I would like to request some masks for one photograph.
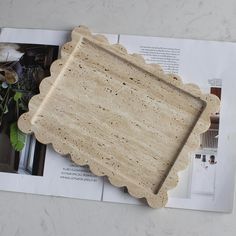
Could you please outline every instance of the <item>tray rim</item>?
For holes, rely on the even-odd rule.
[[[50,80],[53,85],[57,79],[57,75],[61,72],[59,65],[64,65],[71,54],[66,52],[66,47],[73,48],[73,43],[80,44],[84,38],[85,39],[115,54],[132,64],[141,68],[152,75],[159,78],[166,83],[179,89],[192,96],[197,99],[201,100],[205,105],[205,107],[198,118],[185,143],[182,147],[179,153],[169,171],[160,188],[156,194],[139,191],[134,185],[125,183],[119,179],[119,175],[112,176],[107,174],[104,168],[103,172],[97,168],[95,163],[90,162],[87,163],[92,173],[98,176],[107,176],[112,185],[119,187],[127,186],[129,194],[137,198],[145,198],[150,206],[154,208],[162,207],[167,203],[168,197],[167,191],[177,186],[178,180],[178,172],[186,168],[189,161],[187,157],[188,153],[195,150],[199,146],[200,140],[200,134],[205,132],[210,127],[210,115],[215,112],[219,111],[220,101],[215,95],[201,93],[200,88],[194,84],[184,84],[179,76],[171,74],[165,74],[158,64],[147,64],[141,55],[137,54],[129,54],[123,46],[119,44],[109,44],[108,40],[102,35],[93,35],[86,26],[78,26],[72,32],[72,40],[61,47],[61,58],[53,62],[50,68],[51,75],[43,80],[40,85],[40,93],[32,98],[29,103],[29,111],[22,114],[18,121],[18,127],[25,133],[32,133],[31,128],[31,119],[34,113],[32,109],[32,104],[40,97],[42,97],[44,101],[46,95],[49,93],[53,86],[47,90],[43,86],[45,80]],[[64,153],[53,140],[47,140],[43,139],[38,131],[33,131],[36,139],[45,144],[52,144],[54,150],[62,155],[69,155],[74,162],[79,165],[84,165],[85,161],[81,156],[79,160],[75,158],[69,153]],[[34,112],[37,113],[37,108]],[[189,147],[190,142],[192,146]]]

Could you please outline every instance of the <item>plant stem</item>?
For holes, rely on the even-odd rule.
[[[16,111],[17,121],[19,117],[19,101],[17,98],[16,105]],[[17,82],[17,87],[19,90],[19,85]]]
[[[2,120],[4,113],[5,110],[9,99],[10,85],[9,85],[7,89],[6,93],[1,104],[3,108],[3,110],[0,116],[0,125],[2,122]]]

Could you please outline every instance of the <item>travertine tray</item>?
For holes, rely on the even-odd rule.
[[[72,33],[72,41],[63,46],[61,53],[61,59],[54,62],[51,68],[51,76],[43,80],[40,86],[40,94],[33,97],[29,105],[29,112],[22,115],[19,120],[18,125],[21,130],[26,133],[34,133],[37,139],[44,144],[51,143],[57,152],[64,155],[69,154],[74,162],[80,165],[88,165],[94,174],[100,176],[107,176],[112,184],[116,186],[127,186],[129,193],[138,198],[146,198],[148,203],[152,207],[163,207],[167,201],[167,191],[177,185],[177,172],[187,166],[187,154],[197,148],[199,144],[199,135],[208,129],[210,122],[210,115],[219,109],[219,100],[216,96],[202,94],[196,85],[184,85],[179,78],[169,75],[165,75],[158,65],[147,65],[139,55],[129,55],[121,45],[110,45],[103,36],[93,36],[86,27],[76,27]]]

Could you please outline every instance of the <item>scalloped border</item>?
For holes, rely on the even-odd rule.
[[[93,174],[100,176],[107,176],[112,185],[119,187],[126,186],[130,195],[137,198],[146,198],[149,205],[154,208],[162,207],[167,203],[168,197],[167,191],[177,186],[178,180],[178,172],[186,168],[189,161],[187,157],[189,152],[193,151],[200,146],[200,134],[205,132],[210,127],[210,115],[215,112],[219,111],[220,101],[216,96],[209,94],[202,94],[198,86],[194,84],[183,84],[181,78],[176,75],[169,74],[165,74],[159,64],[147,64],[142,56],[138,54],[128,54],[125,48],[119,44],[110,45],[107,39],[102,35],[92,35],[88,28],[84,26],[78,26],[72,32],[72,40],[64,45],[61,50],[61,59],[56,60],[51,66],[50,70],[51,72],[51,76],[43,80],[40,85],[40,94],[33,97],[29,103],[29,112],[23,114],[18,121],[18,125],[21,130],[26,133],[32,133],[31,127],[33,122],[31,118],[34,113],[32,106],[32,104],[38,101],[43,100],[53,86],[49,88],[45,85],[44,81],[49,80],[52,85],[56,82],[56,78],[60,71],[60,68],[66,61],[73,49],[75,44],[79,44],[82,40],[84,38],[106,47],[106,49],[116,53],[121,57],[141,67],[163,80],[175,86],[200,99],[206,103],[206,107],[199,118],[181,151],[177,157],[173,165],[170,169],[157,194],[148,193],[137,187],[136,185],[128,183],[121,179],[118,175],[110,176],[106,174],[106,170],[101,171],[97,168],[96,163],[91,162],[85,158],[80,157],[80,160],[74,156],[72,152],[65,152],[51,140],[46,140],[39,131],[34,132],[36,139],[45,144],[52,144],[55,151],[63,155],[70,155],[72,160],[79,165],[88,165]]]

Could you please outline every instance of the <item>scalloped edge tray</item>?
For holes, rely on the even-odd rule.
[[[40,85],[40,94],[33,97],[29,104],[29,112],[23,114],[18,121],[19,128],[26,133],[34,133],[37,139],[44,144],[52,143],[55,150],[62,155],[69,154],[74,162],[80,165],[88,165],[94,174],[100,176],[107,176],[112,184],[119,187],[126,186],[131,195],[138,198],[145,198],[151,207],[163,207],[166,203],[168,198],[167,191],[177,185],[178,179],[177,172],[185,168],[188,162],[188,153],[199,147],[200,134],[207,130],[210,124],[210,115],[219,110],[219,99],[213,95],[203,94],[197,86],[192,84],[183,84],[178,76],[170,75],[165,75],[159,65],[146,64],[143,58],[136,54],[127,54],[125,48],[118,44],[110,45],[105,37],[100,35],[92,35],[86,27],[81,26],[74,29],[72,33],[72,41],[64,45],[61,50],[61,58],[53,63],[51,67],[51,76],[43,80]]]

